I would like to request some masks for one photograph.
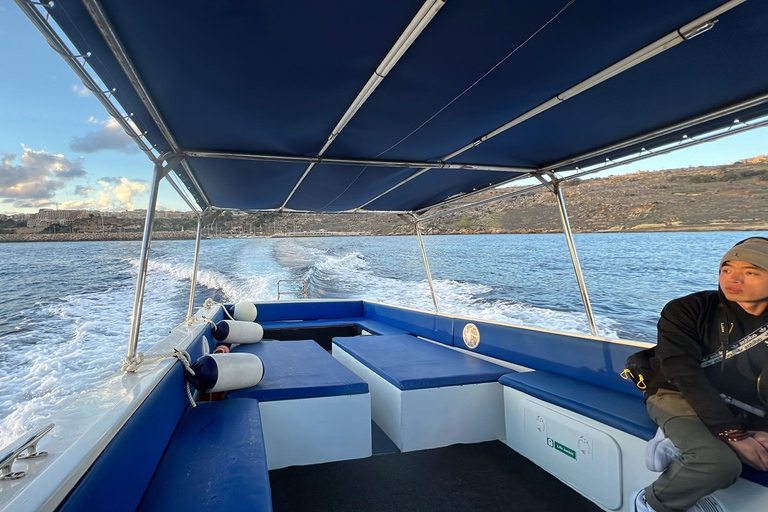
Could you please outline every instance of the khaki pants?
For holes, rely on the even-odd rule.
[[[719,489],[725,488],[735,483],[741,473],[742,463],[735,453],[726,443],[711,433],[698,417],[680,392],[661,389],[655,395],[648,398],[646,404],[650,416],[679,450],[681,456],[673,461],[655,482],[646,489],[646,500],[651,507],[658,512],[670,512],[685,511],[705,496]]]

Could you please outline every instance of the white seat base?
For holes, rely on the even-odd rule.
[[[502,386],[497,382],[401,391],[334,343],[331,352],[334,357],[368,383],[371,399],[371,417],[399,448],[403,452],[439,447],[459,443],[473,443],[504,439],[504,419]]]

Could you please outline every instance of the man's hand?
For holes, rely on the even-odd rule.
[[[768,432],[764,431],[751,431],[751,430],[747,432],[749,435],[759,442],[768,450]]]
[[[741,461],[755,469],[761,471],[768,471],[768,433],[760,431],[749,431],[749,437],[739,441],[731,441],[727,442],[728,446],[732,448]]]

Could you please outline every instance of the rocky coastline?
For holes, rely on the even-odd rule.
[[[565,182],[563,192],[572,230],[578,233],[603,232],[768,231],[768,155],[726,165],[658,171],[643,171],[630,174]],[[413,235],[413,225],[393,215],[347,214],[291,214],[224,212],[211,224],[203,227],[204,238],[393,235]],[[423,234],[483,234],[560,233],[562,228],[554,195],[544,188],[436,218],[422,224]],[[135,219],[92,216],[67,225],[61,232],[36,231],[30,228],[0,230],[0,242],[105,241],[141,240],[143,226]],[[157,240],[190,240],[195,238],[196,222],[192,214],[175,213],[156,220],[152,237]],[[489,190],[464,202],[472,202],[507,194],[516,188]],[[462,206],[461,200],[451,206]]]

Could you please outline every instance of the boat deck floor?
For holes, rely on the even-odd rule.
[[[298,466],[270,471],[270,478],[274,511],[368,511],[372,512],[397,511],[523,511],[601,511],[597,506],[501,442],[493,441],[469,445],[463,444],[421,451],[375,455],[369,458],[306,466]]]

